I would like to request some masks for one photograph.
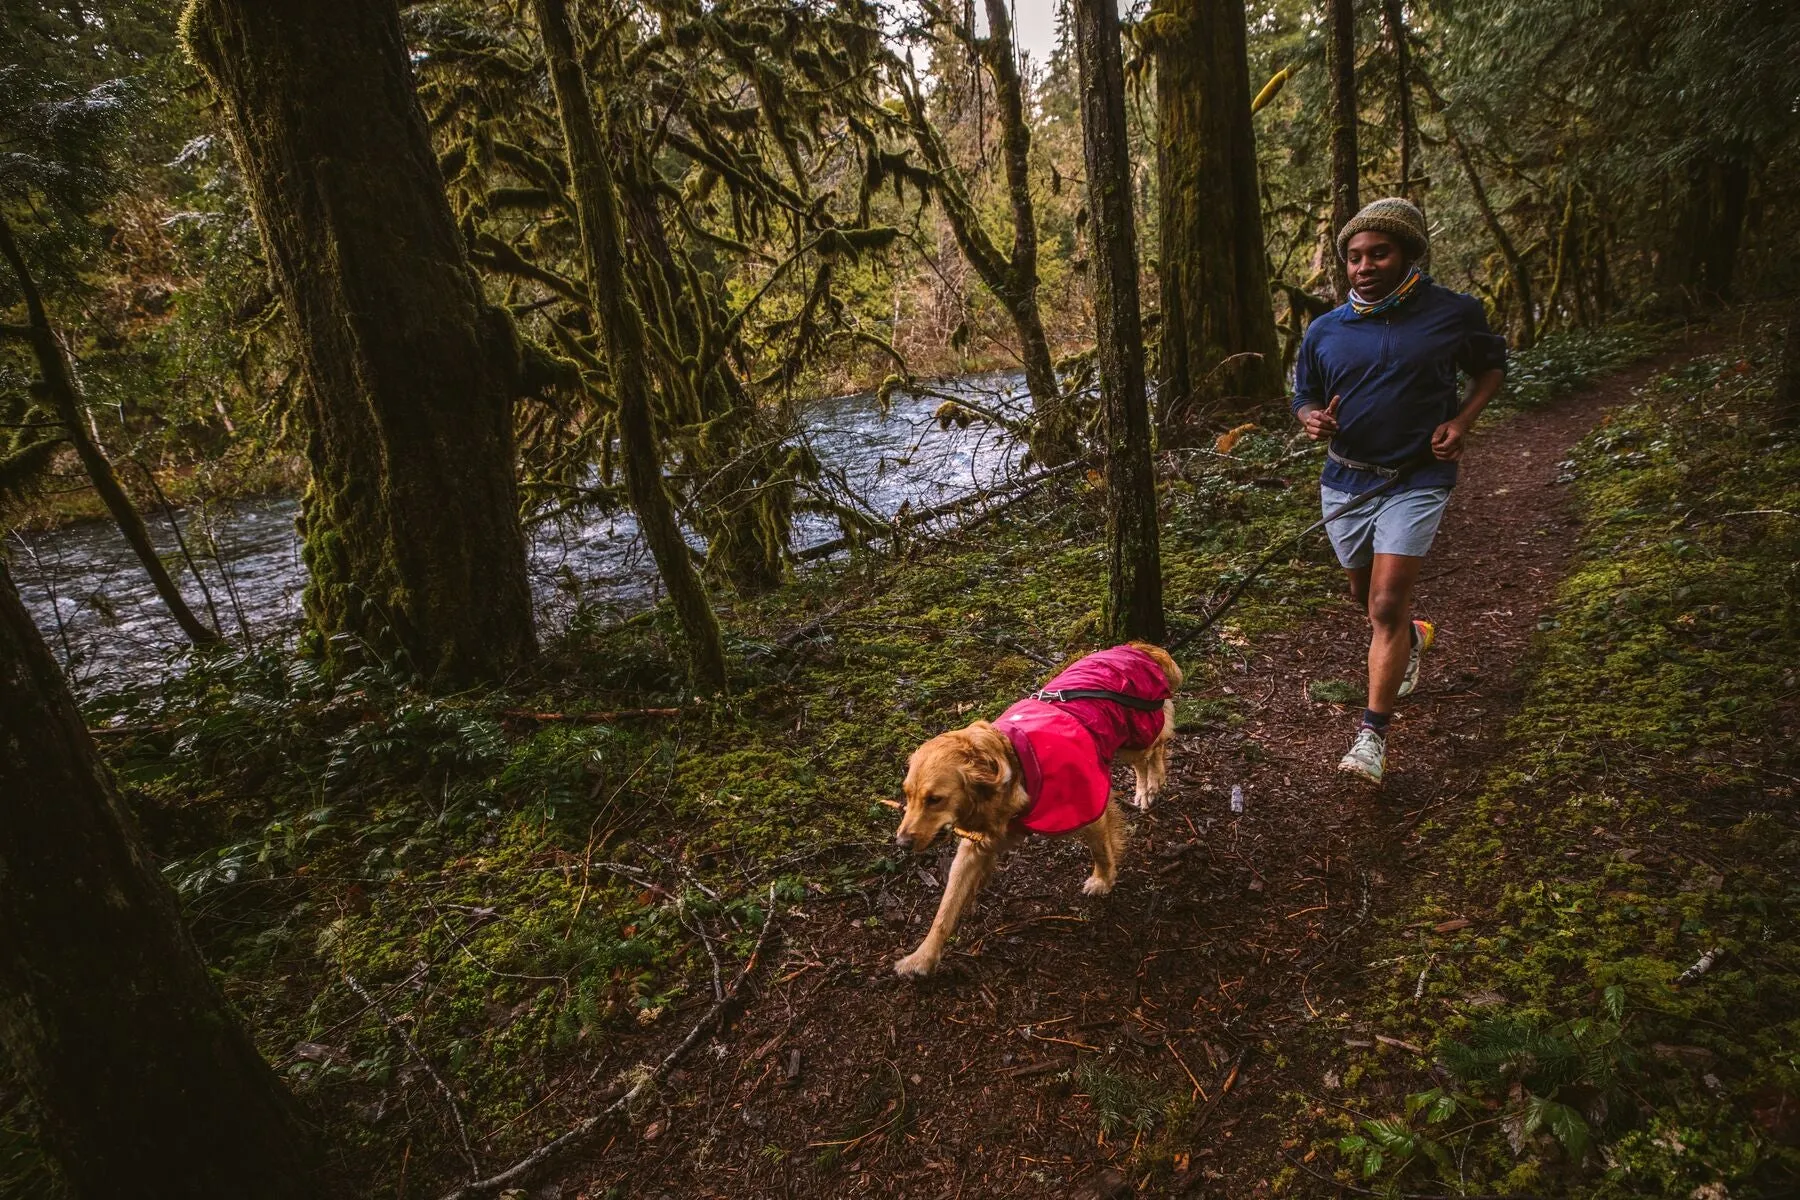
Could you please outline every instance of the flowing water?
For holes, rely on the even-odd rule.
[[[129,547],[110,522],[94,521],[36,534],[14,534],[8,547],[15,583],[44,636],[80,690],[88,692],[181,669],[186,643]],[[1017,472],[1023,450],[1015,441],[984,424],[941,430],[933,419],[938,399],[896,394],[885,410],[871,393],[813,403],[802,416],[805,432],[838,500],[851,499],[885,520],[907,506],[924,508],[991,487]],[[294,637],[305,576],[295,531],[296,499],[269,498],[233,502],[175,514],[211,600],[200,590],[164,514],[147,510],[144,515],[154,539],[195,611],[237,640],[260,643]],[[530,568],[541,628],[552,633],[584,606],[600,606],[622,615],[653,602],[659,593],[655,569],[629,512],[536,526],[531,533]],[[1017,375],[966,378],[943,388],[1016,413],[1028,403]],[[836,519],[805,513],[795,519],[793,546],[801,550],[841,535]]]

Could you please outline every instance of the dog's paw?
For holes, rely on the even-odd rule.
[[[1114,885],[1112,881],[1104,879],[1097,875],[1091,875],[1083,884],[1082,890],[1085,895],[1092,896],[1103,896],[1109,893]]]
[[[1160,797],[1160,792],[1154,791],[1138,791],[1134,797],[1133,804],[1140,812],[1148,812]]]
[[[933,973],[937,965],[937,959],[920,952],[916,952],[894,962],[895,973],[902,978],[919,979],[927,977]]]

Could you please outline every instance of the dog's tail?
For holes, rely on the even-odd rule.
[[[1179,690],[1184,678],[1182,672],[1171,655],[1161,647],[1147,642],[1133,641],[1128,644],[1144,653],[1157,663],[1166,678],[1171,693]]]

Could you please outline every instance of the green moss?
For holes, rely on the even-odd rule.
[[[413,691],[406,672],[377,664],[336,676],[277,654],[221,655],[181,679],[98,701],[90,715],[152,730],[107,747],[150,827],[206,950],[270,1056],[343,1144],[363,1147],[357,1168],[379,1188],[393,1131],[369,1120],[397,1073],[417,1070],[388,1028],[345,984],[346,972],[383,999],[460,1094],[470,1126],[530,1145],[551,1128],[541,1100],[556,1079],[591,1070],[625,1035],[700,1003],[710,989],[711,960],[693,930],[706,928],[727,968],[748,953],[771,879],[787,904],[866,883],[897,866],[886,857],[905,757],[922,738],[1000,709],[1046,676],[1049,664],[1098,643],[1105,581],[1100,495],[1079,482],[972,531],[886,559],[867,554],[811,571],[768,596],[741,597],[719,610],[737,671],[730,695],[705,700],[686,693],[678,633],[666,609],[608,628],[597,613],[579,616],[536,674],[511,690],[432,698]],[[1264,546],[1316,516],[1313,449],[1288,433],[1250,433],[1229,459],[1199,458],[1161,487],[1166,592],[1176,628],[1209,608]],[[1228,619],[1179,655],[1191,682],[1178,719],[1202,725],[1242,721],[1242,700],[1225,691],[1249,642],[1328,601],[1329,554],[1316,541],[1260,577]],[[680,707],[680,715],[593,725],[504,718],[506,709],[569,714],[633,707]],[[457,1158],[445,1131],[412,1126],[413,1164]],[[1371,1086],[1400,1068],[1378,1063],[1345,1072],[1348,1089]],[[1166,1118],[1148,1169],[1174,1153],[1177,1123]],[[306,539],[309,557],[338,553],[324,527]],[[1546,902],[1521,898],[1520,938]],[[1471,938],[1464,957],[1515,953]],[[819,630],[796,642],[787,635],[820,616]],[[1662,704],[1659,736],[1680,707]],[[1509,768],[1523,779],[1536,759]]]
[[[1785,1196],[1800,1173],[1800,1156],[1770,1123],[1772,1107],[1800,1095],[1800,941],[1799,838],[1787,788],[1795,752],[1779,732],[1800,659],[1800,523],[1765,513],[1800,509],[1800,440],[1769,425],[1768,386],[1774,362],[1733,353],[1700,359],[1656,381],[1640,403],[1613,413],[1574,456],[1583,515],[1580,556],[1534,649],[1530,688],[1508,731],[1508,748],[1473,799],[1420,829],[1437,877],[1387,922],[1363,1016],[1390,1035],[1450,1052],[1454,1044],[1498,1030],[1588,1029],[1601,992],[1624,999],[1617,1091],[1595,1057],[1558,1082],[1537,1082],[1544,1099],[1578,1107],[1600,1146],[1583,1166],[1549,1140],[1526,1137],[1515,1153],[1503,1130],[1528,1104],[1499,1077],[1466,1081],[1478,1104],[1436,1136],[1456,1152],[1466,1188],[1607,1197],[1683,1195],[1722,1182],[1733,1196]],[[1477,927],[1437,952],[1419,1000],[1416,926],[1455,911],[1481,914]],[[1367,1054],[1342,1072],[1360,1106],[1394,1107],[1370,1097]],[[1724,951],[1711,972],[1685,987],[1676,978],[1711,947]],[[1409,1071],[1406,1090],[1425,1090],[1433,1081]]]

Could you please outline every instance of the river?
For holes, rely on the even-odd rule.
[[[183,669],[186,642],[112,522],[90,521],[50,531],[10,535],[7,546],[15,579],[28,610],[79,691],[89,694]],[[871,393],[818,401],[804,408],[800,424],[826,474],[838,475],[861,504],[886,519],[903,508],[934,505],[990,487],[1018,471],[1023,449],[1009,437],[978,422],[966,429],[938,429],[935,398],[896,393],[885,410]],[[150,533],[196,612],[239,642],[292,641],[299,625],[299,598],[305,579],[295,527],[297,501],[289,496],[222,503],[175,513],[211,598],[202,595],[163,513],[144,511]],[[659,581],[630,512],[533,527],[528,561],[541,631],[552,636],[579,611],[597,607],[622,617],[655,601]],[[987,375],[937,386],[1018,414],[1028,404],[1019,375]],[[804,513],[794,523],[793,546],[801,550],[841,535],[835,519]]]

